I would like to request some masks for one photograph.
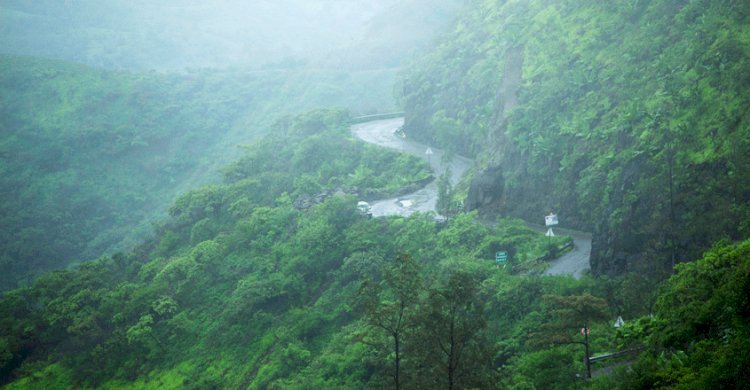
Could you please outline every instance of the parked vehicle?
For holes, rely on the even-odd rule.
[[[357,207],[360,213],[370,218],[372,217],[371,208],[370,204],[367,202],[363,201],[359,201],[357,205]]]

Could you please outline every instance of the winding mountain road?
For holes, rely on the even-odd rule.
[[[441,150],[433,148],[411,140],[400,138],[394,132],[404,124],[404,118],[389,119],[367,122],[353,125],[351,130],[354,135],[364,141],[372,144],[393,149],[422,158],[428,159],[431,167],[436,175],[441,175],[448,166],[452,170],[451,183],[455,186],[472,164],[473,160],[459,156],[455,156],[448,162],[443,161],[444,154]],[[372,213],[375,217],[393,215],[408,216],[417,211],[424,212],[434,211],[438,196],[436,180],[416,192],[394,198],[371,202]],[[428,149],[432,151],[432,155],[425,154]]]
[[[419,157],[427,159],[434,172],[438,175],[442,174],[448,167],[452,171],[451,181],[455,186],[474,162],[470,159],[460,156],[455,156],[448,161],[443,161],[444,151],[411,140],[398,137],[394,132],[404,124],[404,118],[395,118],[366,122],[352,125],[351,131],[354,136],[368,143],[393,149]],[[438,196],[436,180],[414,193],[392,198],[371,202],[372,214],[376,217],[393,215],[408,216],[415,212],[434,212]],[[551,266],[545,271],[543,275],[570,275],[578,279],[590,268],[591,234],[565,229],[555,228],[556,233],[571,236],[575,242],[572,250],[559,258],[551,261]],[[533,226],[539,230],[546,231],[542,226]],[[429,155],[426,153],[429,149],[433,153]]]
[[[590,268],[591,240],[591,234],[567,229],[558,228],[554,228],[555,234],[569,236],[573,239],[574,245],[571,251],[558,258],[551,261],[551,266],[545,270],[544,275],[570,275],[577,279],[581,278]],[[542,230],[546,233],[546,227]]]

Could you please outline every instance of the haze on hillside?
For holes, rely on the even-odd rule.
[[[742,388],[750,367],[750,113],[750,1],[684,0],[403,0],[219,0],[0,0],[0,387],[4,389],[557,389]]]
[[[243,151],[237,145],[248,144],[272,130],[278,118],[318,108],[342,107],[356,114],[393,111],[396,105],[393,93],[398,71],[414,52],[426,47],[456,19],[462,0],[369,2],[349,0],[211,1],[47,0],[0,0],[0,110],[7,170],[0,185],[18,190],[3,193],[4,233],[0,239],[0,256],[5,257],[0,289],[27,284],[44,271],[132,248],[149,234],[178,195],[220,178],[220,171]],[[49,215],[71,216],[52,220]]]
[[[37,1],[3,0],[0,4],[0,52],[70,60],[104,68],[132,69],[183,70],[187,68],[268,67],[299,67],[312,64],[319,66],[376,67],[397,64],[406,55],[428,42],[430,37],[447,26],[459,7],[460,0],[423,1],[295,0],[228,0],[214,1],[176,0],[153,1],[109,0],[41,0]]]

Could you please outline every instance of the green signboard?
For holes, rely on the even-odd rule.
[[[508,252],[506,251],[500,251],[496,252],[496,258],[495,256],[496,262],[496,263],[501,264],[503,264],[507,262],[508,258]]]

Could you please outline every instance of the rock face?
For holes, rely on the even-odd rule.
[[[624,215],[620,212],[622,221],[619,226],[615,228],[611,227],[611,220],[623,207],[625,194],[635,186],[639,173],[642,169],[641,164],[635,159],[627,165],[619,176],[609,197],[609,201],[606,207],[605,215],[596,223],[592,236],[591,266],[593,275],[604,275],[615,276],[633,270],[638,259],[634,254],[640,252],[643,241],[634,239],[637,234],[638,229],[632,227],[634,214],[637,210],[630,209],[624,211],[629,215]]]
[[[668,2],[647,5],[634,12],[631,6],[610,6],[606,14],[623,23],[592,26],[591,34],[581,39],[581,22],[604,10],[597,4],[549,7],[543,1],[522,2],[482,2],[462,18],[460,26],[404,78],[406,122],[425,140],[441,146],[467,145],[478,166],[465,203],[467,209],[490,215],[510,216],[541,224],[546,213],[557,212],[562,226],[592,233],[591,265],[594,275],[613,275],[630,272],[660,277],[671,275],[676,264],[701,258],[701,254],[719,240],[740,240],[750,235],[750,89],[750,67],[740,35],[726,35],[727,28],[747,25],[748,2],[721,2],[707,8],[694,1],[676,8]],[[605,60],[626,57],[629,61]],[[645,36],[643,25],[650,26]]]
[[[496,212],[500,210],[502,206],[504,197],[504,184],[502,168],[498,166],[485,169],[475,176],[471,182],[467,198],[464,203],[466,211],[479,210],[483,213]]]

